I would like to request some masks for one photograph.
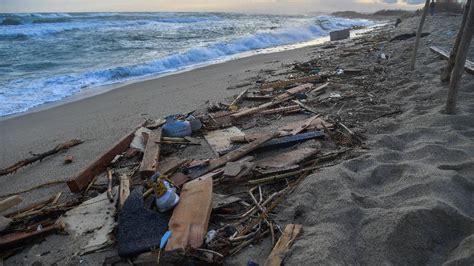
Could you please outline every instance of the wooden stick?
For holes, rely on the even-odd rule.
[[[269,256],[265,262],[264,266],[277,266],[281,265],[282,261],[283,261],[284,255],[291,247],[296,240],[302,233],[302,225],[296,224],[288,224],[285,229],[282,235],[274,247],[272,251]]]
[[[130,194],[130,181],[129,177],[125,174],[121,174],[123,175],[120,175],[119,198],[119,208],[121,209]]]
[[[471,40],[473,35],[474,29],[474,5],[470,5],[469,12],[465,27],[463,31],[462,37],[460,42],[458,51],[453,69],[449,86],[448,96],[446,106],[446,113],[450,114],[454,114],[455,110],[457,97],[459,84],[461,80],[465,63]]]
[[[301,111],[301,109],[299,105],[290,105],[292,106],[288,106],[271,109],[265,110],[260,113],[263,115],[267,115],[271,114],[284,113],[297,112]]]
[[[19,196],[12,196],[10,197],[0,201],[0,212],[2,212],[21,203],[23,199]]]
[[[138,126],[138,127],[131,131],[121,139],[117,142],[108,150],[99,156],[89,165],[75,176],[70,179],[67,183],[70,191],[75,193],[81,191],[86,188],[92,179],[98,174],[107,169],[106,168],[115,157],[117,155],[123,152],[128,149],[130,144],[134,137],[136,130],[146,124],[146,120]]]
[[[313,121],[321,115],[318,114],[316,115],[311,117],[307,120],[301,125],[297,128],[296,128],[290,132],[290,135],[295,135],[301,132],[307,128],[309,126],[310,126]]]
[[[265,89],[271,88],[276,89],[283,88],[292,85],[296,83],[305,83],[313,81],[319,80],[322,78],[318,75],[310,75],[312,76],[307,76],[300,78],[293,79],[281,81],[279,81],[263,84],[261,87],[262,90]]]
[[[305,104],[304,104],[298,100],[293,100],[293,102],[294,102],[300,106],[304,109],[312,113],[317,114],[318,114],[318,112],[309,106]]]
[[[112,192],[113,180],[113,174],[112,170],[108,169],[107,170],[107,177],[108,181],[107,192],[107,196],[110,202],[113,203],[114,201],[114,196]]]
[[[429,8],[430,0],[426,0],[419,26],[417,31],[415,44],[411,61],[410,69],[413,70],[415,69],[416,61],[416,57],[422,31],[425,19]]]
[[[450,81],[451,75],[455,62],[456,56],[458,52],[460,43],[461,43],[461,40],[466,23],[469,12],[471,1],[472,0],[467,0],[465,5],[464,7],[463,16],[459,32],[458,33],[453,47],[450,54],[447,65],[446,69],[445,69],[441,79],[445,82]]]
[[[31,157],[20,161],[6,168],[2,169],[0,169],[0,176],[6,175],[15,172],[20,168],[41,160],[47,157],[55,154],[61,151],[66,150],[72,147],[80,144],[84,141],[76,139],[73,139],[58,145],[54,148],[53,149],[43,153],[37,154],[35,154]]]
[[[231,103],[230,106],[236,106],[237,104],[244,96],[248,91],[249,90],[248,88],[246,89],[239,94]]]

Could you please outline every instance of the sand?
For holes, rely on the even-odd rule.
[[[324,49],[320,46],[249,57],[152,80],[131,84],[100,95],[37,112],[27,114],[0,122],[1,168],[28,156],[28,151],[37,152],[46,150],[63,141],[73,138],[85,139],[85,143],[19,171],[13,175],[0,177],[0,196],[54,180],[66,180],[142,120],[143,116],[153,118],[194,109],[205,105],[207,101],[221,101],[242,91],[245,87],[234,88],[238,84],[252,83],[261,78],[269,80],[288,77],[289,63],[306,61],[320,56],[327,66],[360,67],[372,73],[369,80],[352,78],[346,83],[339,82],[332,87],[342,93],[369,87],[375,102],[370,108],[358,110],[356,105],[326,104],[320,107],[323,113],[340,112],[339,116],[351,122],[350,127],[366,136],[366,148],[353,153],[353,158],[310,175],[277,211],[278,224],[303,223],[304,233],[284,259],[286,265],[347,264],[474,264],[474,258],[474,115],[474,77],[465,73],[460,91],[457,116],[442,114],[448,87],[439,81],[440,69],[446,63],[428,50],[430,44],[450,47],[461,17],[441,16],[427,19],[425,31],[432,34],[422,39],[416,72],[409,72],[407,68],[414,39],[383,44],[371,53],[341,57],[341,49]],[[72,259],[71,249],[64,246],[73,242],[64,236],[51,236],[46,241],[8,259],[5,264],[31,263],[38,261],[48,264],[56,261],[61,264],[82,262],[98,266],[112,251]],[[226,264],[245,265],[248,260],[263,262],[271,249],[267,238],[263,243],[246,249],[238,256],[227,260]],[[67,186],[62,184],[22,194],[26,204],[44,199],[60,191],[67,192]],[[399,28],[377,33],[393,36],[415,30],[419,18],[411,18],[403,21]],[[392,58],[382,62],[376,58],[381,49]],[[65,155],[74,155],[75,163],[63,166]],[[340,44],[345,47],[358,47],[347,41]],[[46,250],[53,250],[54,254],[37,256]],[[392,111],[393,115],[381,116]],[[471,48],[470,59],[474,58]]]

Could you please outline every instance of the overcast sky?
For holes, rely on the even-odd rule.
[[[104,11],[213,11],[236,12],[277,13],[296,13],[329,12],[347,10],[370,12],[382,9],[414,9],[419,8],[423,0],[0,0],[0,12],[81,12]]]

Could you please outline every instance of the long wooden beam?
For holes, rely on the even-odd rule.
[[[84,169],[70,179],[67,184],[71,192],[76,193],[81,191],[87,187],[87,186],[94,177],[106,169],[106,168],[115,157],[117,155],[127,150],[130,144],[134,137],[135,131],[140,127],[144,126],[146,124],[146,120],[136,128],[123,137],[118,141],[108,150],[99,156],[91,163]]]
[[[430,49],[432,52],[442,57],[444,58],[442,59],[449,59],[450,57],[450,56],[447,50],[445,50],[439,47],[433,46],[431,46]],[[464,70],[468,73],[474,75],[474,62],[467,60],[466,61],[464,66]]]

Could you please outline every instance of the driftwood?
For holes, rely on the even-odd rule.
[[[84,141],[76,139],[73,139],[58,145],[53,149],[43,153],[37,154],[33,154],[33,156],[29,158],[20,161],[4,169],[0,169],[0,176],[10,174],[15,172],[19,169],[23,167],[33,163],[37,161],[40,161],[47,157],[55,154],[61,151],[69,149],[69,148],[80,144]]]
[[[21,203],[23,199],[19,196],[12,196],[10,197],[0,201],[0,212],[2,212]]]
[[[294,224],[290,224],[285,227],[284,232],[274,247],[272,251],[269,256],[265,262],[264,266],[278,266],[282,263],[285,253],[288,252],[291,247],[295,241],[302,233],[302,225]]]

